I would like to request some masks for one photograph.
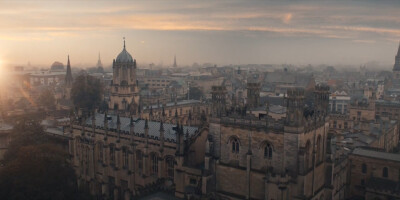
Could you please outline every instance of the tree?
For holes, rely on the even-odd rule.
[[[102,101],[104,90],[103,84],[101,83],[99,79],[93,77],[88,75],[79,75],[81,76],[77,77],[73,84],[71,91],[71,97],[74,104],[76,108],[81,108],[86,109],[89,111],[91,111],[98,107]]]
[[[202,90],[197,87],[190,87],[189,93],[190,99],[200,100],[204,95],[202,91]]]
[[[40,94],[38,98],[38,104],[45,107],[50,109],[55,107],[55,100],[53,91],[49,89],[44,89]]]
[[[5,157],[4,166],[0,170],[0,195],[2,199],[18,200],[20,199],[35,200],[44,199],[42,200],[59,199],[63,200],[72,199],[91,199],[90,195],[79,192],[77,184],[77,179],[74,170],[70,164],[68,152],[63,149],[48,136],[44,132],[41,126],[36,121],[27,120],[16,125],[13,131],[14,136]]]

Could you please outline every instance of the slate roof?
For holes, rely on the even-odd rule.
[[[389,153],[380,151],[365,149],[360,148],[356,148],[353,152],[354,155],[358,155],[366,157],[381,159],[394,161],[396,162],[400,162],[400,154],[396,153]]]
[[[177,101],[177,105],[179,106],[180,105],[185,105],[190,104],[201,103],[201,101],[197,100],[180,100],[182,101]],[[158,106],[159,105],[155,104],[153,105],[152,105],[148,107],[147,106],[144,110],[150,109],[151,106],[154,109],[158,108]],[[169,102],[168,104],[167,102],[165,107],[171,107],[175,105],[175,102]],[[162,107],[162,105],[160,102],[160,107]]]
[[[165,139],[176,142],[176,134],[173,128],[177,125],[173,124],[163,123],[164,131],[164,135]],[[160,122],[148,121],[149,133],[149,138],[160,138]],[[145,119],[133,118],[134,124],[134,130],[135,134],[140,134],[138,135],[144,134]],[[128,132],[130,131],[130,118],[124,117],[120,117],[121,127],[121,131]],[[109,120],[108,121],[108,129],[117,129],[117,115],[108,115]],[[104,128],[104,114],[96,113],[95,116],[95,121],[96,127]],[[185,138],[188,131],[190,137],[198,131],[198,127],[188,126],[183,126]],[[86,126],[92,126],[92,120],[90,116],[86,121]]]

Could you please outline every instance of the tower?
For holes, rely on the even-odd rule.
[[[176,55],[174,55],[174,61],[173,68],[177,68],[176,57]]]
[[[400,42],[399,44],[398,51],[396,56],[395,57],[395,63],[393,69],[393,73],[395,77],[395,79],[400,79]]]
[[[99,68],[101,67],[102,69],[103,66],[101,61],[100,52],[98,56],[98,61],[96,66]]]
[[[138,114],[139,96],[139,90],[137,85],[136,72],[136,60],[132,58],[131,54],[126,50],[125,39],[124,40],[124,44],[122,52],[113,61],[113,79],[111,85],[111,93],[110,97],[109,108],[113,108],[114,112],[136,115]]]
[[[71,88],[72,87],[72,83],[73,81],[71,68],[70,63],[69,55],[68,54],[67,69],[67,70],[65,78],[65,84],[67,88]]]
[[[260,83],[247,83],[247,106],[250,108],[255,108],[259,106],[260,102]]]
[[[227,92],[225,86],[212,86],[212,105],[214,114],[219,117],[225,114],[226,108],[226,94]]]
[[[73,82],[72,72],[71,69],[69,56],[68,54],[67,69],[67,70],[65,78],[65,98],[70,99],[71,90]]]
[[[304,96],[304,89],[302,88],[289,88],[287,91],[287,97],[285,98],[286,108],[286,113],[287,111],[286,118],[286,125],[290,127],[297,127],[302,126],[303,122]]]
[[[104,73],[104,69],[101,61],[100,53],[99,52],[98,59],[97,64],[96,65],[98,74],[99,73]]]

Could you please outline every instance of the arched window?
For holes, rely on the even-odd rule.
[[[127,148],[125,146],[122,150],[123,162],[123,168],[125,169],[129,168],[129,153]]]
[[[157,175],[158,173],[158,158],[157,154],[153,153],[152,155],[151,153],[151,163],[152,175]]]
[[[110,157],[110,165],[115,165],[115,146],[114,145],[110,145],[110,153],[109,151]]]
[[[103,163],[103,152],[104,154],[103,149],[103,145],[104,144],[100,143],[98,145],[98,158],[99,162]]]
[[[141,151],[139,150],[137,150],[136,153],[136,158],[137,168],[139,173],[142,173],[143,169],[143,156]]]
[[[321,158],[322,153],[321,150],[321,137],[320,134],[317,138],[316,145],[316,158],[318,164],[322,159]]]
[[[366,174],[367,172],[367,166],[364,162],[362,165],[362,173]]]
[[[231,141],[232,145],[232,153],[234,153],[238,154],[239,152],[239,142],[237,138],[233,138]]]
[[[264,158],[271,159],[272,159],[272,155],[273,151],[272,145],[270,143],[266,143],[265,147],[264,148]]]
[[[384,167],[382,172],[382,176],[386,178],[388,177],[388,168],[386,167]]]
[[[308,140],[305,147],[305,160],[304,162],[305,170],[308,170],[310,167],[310,153],[311,155],[310,141]]]
[[[167,157],[166,162],[166,167],[167,175],[168,177],[173,179],[174,177],[174,158],[172,157]]]

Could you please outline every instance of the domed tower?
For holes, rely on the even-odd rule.
[[[113,79],[111,85],[111,92],[110,97],[109,108],[113,109],[115,112],[122,113],[129,113],[134,115],[138,114],[139,96],[139,90],[137,85],[136,72],[136,60],[132,58],[129,52],[127,52],[124,39],[124,44],[122,52],[113,61]]]

